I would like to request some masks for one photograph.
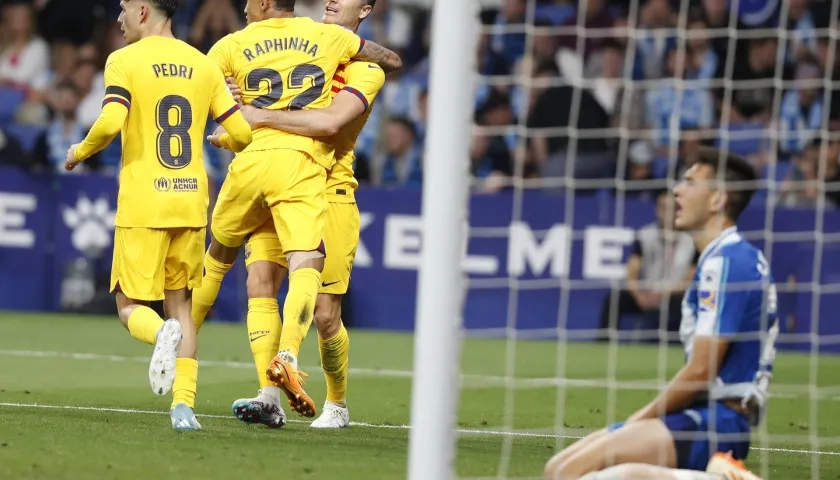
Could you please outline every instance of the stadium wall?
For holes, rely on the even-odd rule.
[[[604,296],[625,277],[624,263],[636,229],[654,220],[652,204],[634,199],[619,201],[608,195],[576,196],[572,208],[566,208],[567,197],[528,191],[517,204],[512,195],[473,195],[470,210],[471,234],[464,269],[470,274],[464,323],[473,333],[494,336],[515,328],[518,337],[556,337],[559,330],[575,338],[592,338],[597,325]],[[0,169],[0,309],[54,311],[62,309],[62,299],[74,298],[72,277],[80,259],[86,258],[102,278],[108,279],[117,182],[109,176],[35,176],[12,169]],[[835,320],[840,307],[840,211],[827,211],[821,219],[814,210],[774,210],[750,207],[738,226],[751,240],[764,249],[771,262],[780,293],[783,332],[796,334],[781,343],[783,348],[808,350],[816,337],[822,351],[839,351],[840,323]],[[362,230],[346,315],[354,327],[393,330],[412,330],[420,243],[420,191],[366,189],[356,195],[362,212]],[[224,284],[215,310],[216,318],[234,321],[243,319],[247,303],[244,286],[245,275],[240,262]],[[754,203],[765,206],[765,198]]]

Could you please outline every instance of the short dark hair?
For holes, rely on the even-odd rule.
[[[281,11],[294,11],[295,7],[296,0],[274,0],[273,4],[275,9]]]
[[[482,118],[488,113],[499,108],[510,108],[511,104],[509,95],[494,88],[478,109],[476,109],[474,119],[476,123],[481,124],[483,123]]]
[[[697,164],[709,166],[717,177],[720,167],[726,169],[723,178],[728,200],[724,208],[726,215],[732,220],[736,222],[749,203],[756,189],[755,183],[759,179],[756,170],[742,157],[733,153],[702,145],[698,150]]]
[[[670,189],[666,188],[657,188],[653,190],[653,194],[654,193],[657,200],[663,196],[668,196],[672,195],[672,191]]]
[[[609,49],[623,53],[625,50],[625,46],[615,38],[605,38],[601,45],[602,50],[605,49]]]
[[[179,5],[179,0],[151,0],[150,3],[156,8],[160,11],[165,14],[166,17],[170,19],[174,16],[178,9]]]
[[[372,8],[375,6],[376,0],[362,0],[362,4],[371,6]]]
[[[417,129],[413,121],[406,117],[402,116],[395,117],[391,117],[388,122],[400,125],[410,131],[415,138],[417,137]]]

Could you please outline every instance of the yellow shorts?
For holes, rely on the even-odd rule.
[[[134,300],[150,301],[163,300],[165,290],[194,289],[200,287],[203,274],[206,228],[169,228],[165,229],[116,227],[111,278],[111,293],[119,291]]]
[[[246,236],[268,220],[273,220],[285,251],[312,251],[322,248],[322,234],[324,227],[327,204],[325,192],[327,171],[307,154],[295,150],[275,149],[240,154],[232,162],[219,194],[213,213],[211,227],[214,238],[228,247],[240,247]]]
[[[326,254],[324,269],[321,276],[322,282],[320,293],[342,295],[348,291],[352,267],[359,241],[360,223],[360,214],[356,203],[343,203],[329,202],[324,235]],[[287,268],[287,262],[282,244],[278,239],[270,219],[258,228],[250,237],[245,248],[246,267],[258,261],[270,261]]]

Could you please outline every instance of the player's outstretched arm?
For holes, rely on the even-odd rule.
[[[378,64],[387,74],[402,68],[402,60],[396,53],[372,41],[365,41],[357,54],[351,59],[359,61],[364,61]]]
[[[124,106],[113,103],[109,103],[104,106],[97,120],[83,141],[79,144],[72,146],[68,152],[67,158],[65,162],[65,168],[72,171],[78,164],[106,147],[120,132],[124,124],[129,111]]]
[[[328,107],[320,109],[301,110],[297,111],[265,110],[250,106],[243,107],[243,113],[247,121],[255,128],[270,128],[307,136],[322,137],[335,135],[339,130],[364,113],[367,107],[354,93],[344,90],[339,92]]]
[[[127,87],[129,85],[128,76],[116,54],[112,54],[106,63],[104,75],[105,79],[106,91],[100,115],[82,142],[69,148],[65,164],[65,169],[72,170],[81,162],[105,148],[116,136],[120,132],[126,121],[131,105],[132,96]]]

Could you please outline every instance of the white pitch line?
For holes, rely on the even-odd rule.
[[[539,378],[511,378],[500,376],[473,374],[460,374],[461,381],[469,384],[462,388],[470,389],[485,388],[495,388],[532,389],[552,387],[607,388],[626,390],[657,391],[661,389],[655,380],[643,381],[607,381],[603,379],[574,379],[549,377]],[[150,357],[129,356],[51,351],[29,350],[16,350],[0,349],[0,357],[57,358],[76,360],[102,361],[117,363],[148,363]],[[349,375],[365,377],[412,378],[413,372],[409,370],[358,368],[350,367]],[[202,360],[198,362],[201,367],[216,367],[253,370],[253,362]],[[809,397],[803,393],[776,392],[769,395],[774,398],[796,399]],[[831,393],[819,393],[818,398],[827,400],[840,401],[840,396],[835,388]],[[314,371],[321,370],[321,366],[305,366],[301,369]],[[783,387],[778,384],[776,388]]]
[[[0,349],[0,356],[13,357],[48,358],[63,358],[75,360],[88,360],[114,362],[139,363],[149,363],[149,357],[110,355],[91,353],[82,353],[51,351],[27,350],[10,350]],[[404,370],[351,368],[349,373],[359,375],[411,378],[412,372]],[[202,367],[221,367],[241,369],[254,369],[253,362],[205,360],[200,360],[198,364]],[[320,370],[321,366],[306,366],[301,369]]]
[[[0,407],[23,408],[35,408],[61,410],[90,411],[122,413],[165,415],[170,412],[160,411],[116,408],[110,407],[98,407],[63,405],[53,405],[18,403],[0,402]],[[495,436],[525,437],[526,438],[577,439],[584,438],[580,436],[558,435],[529,432],[505,431],[474,429],[458,429],[457,431],[461,434]],[[752,450],[813,455],[838,456],[840,452],[801,450],[797,449],[750,447]],[[375,424],[363,422],[351,422],[351,426],[380,429],[403,430],[411,430],[411,425],[395,425]],[[197,414],[196,417],[232,420],[236,417],[208,414]],[[287,422],[296,423],[309,423],[309,421],[290,419]]]

